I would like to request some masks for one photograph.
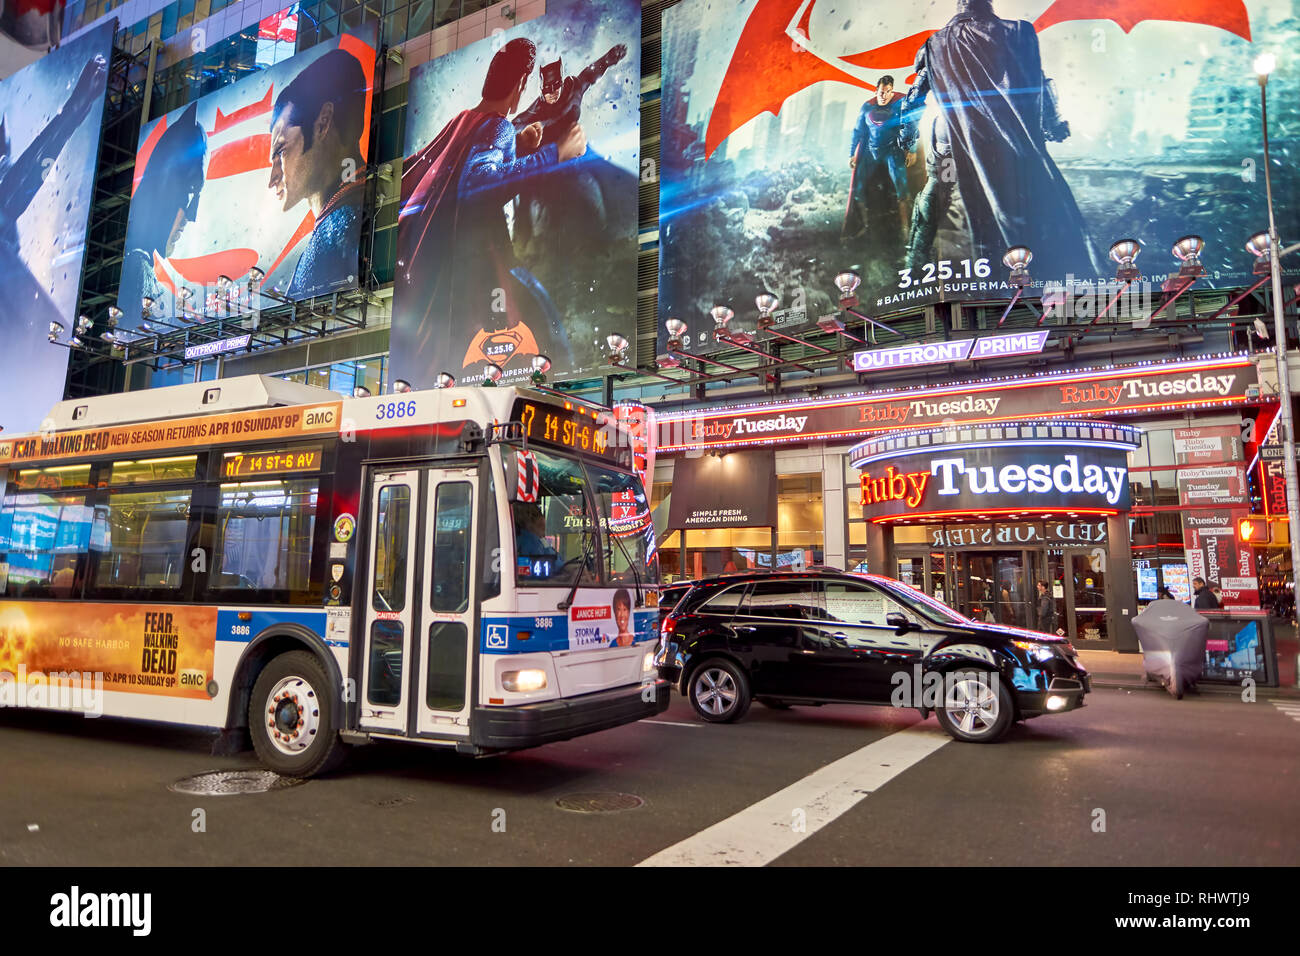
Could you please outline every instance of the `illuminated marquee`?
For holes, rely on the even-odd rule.
[[[735,448],[791,442],[837,441],[949,424],[978,426],[1066,416],[1093,417],[1243,405],[1257,384],[1256,369],[1247,356],[1223,355],[1187,361],[1077,370],[1039,375],[844,395],[821,399],[664,413],[658,416],[658,452],[665,455],[694,449]]]
[[[976,437],[973,430],[966,430],[964,440],[956,428],[910,436],[909,445],[900,437],[864,442],[850,455],[855,467],[861,468],[860,485],[864,517],[875,522],[1021,513],[1117,514],[1131,507],[1126,453],[1140,443],[1137,431],[1108,424],[1022,423],[1000,429],[998,438]]]

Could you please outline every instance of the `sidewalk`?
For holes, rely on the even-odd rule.
[[[1079,656],[1092,677],[1094,687],[1116,687],[1126,689],[1147,689],[1163,691],[1159,684],[1144,680],[1143,654],[1080,649]],[[1300,699],[1300,687],[1296,687],[1296,640],[1280,638],[1277,642],[1278,664],[1281,687],[1257,687],[1257,694],[1262,697],[1279,697]],[[1239,696],[1242,688],[1236,684],[1205,681],[1198,684],[1198,689],[1203,693],[1219,693]]]

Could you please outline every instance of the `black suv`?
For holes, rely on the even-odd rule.
[[[1067,639],[1015,628],[974,622],[901,582],[879,576],[829,571],[732,574],[692,583],[663,617],[655,660],[660,676],[679,688],[702,720],[729,723],[743,718],[753,700],[781,710],[793,704],[862,703],[914,707],[926,717],[933,710],[947,733],[962,741],[987,742],[1000,738],[1014,720],[1076,709],[1090,690],[1089,676]]]

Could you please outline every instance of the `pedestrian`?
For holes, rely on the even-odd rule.
[[[1038,630],[1044,633],[1055,634],[1057,627],[1055,602],[1049,591],[1047,582],[1039,580],[1037,584],[1038,597],[1037,608],[1037,616]]]
[[[1161,586],[1158,590],[1157,598],[1160,599],[1176,600],[1176,597],[1170,589],[1165,586]]]
[[[1193,606],[1195,610],[1219,610],[1220,604],[1213,591],[1206,587],[1206,583],[1203,578],[1197,577],[1193,579],[1194,598]]]

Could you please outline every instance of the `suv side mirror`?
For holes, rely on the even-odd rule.
[[[889,612],[886,616],[886,626],[895,627],[899,635],[917,628],[902,612]]]

